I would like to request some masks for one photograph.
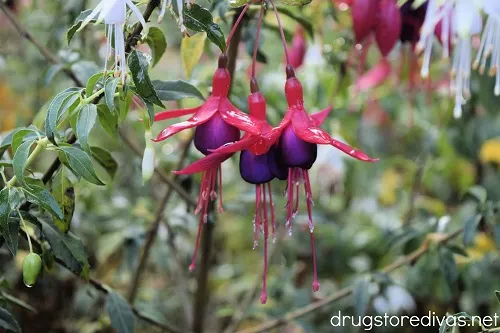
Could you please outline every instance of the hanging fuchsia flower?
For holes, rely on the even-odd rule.
[[[401,30],[401,16],[396,0],[379,0],[378,5],[378,15],[375,30],[375,39],[382,56],[387,56],[394,47],[399,38]]]
[[[279,149],[283,162],[288,169],[287,186],[286,226],[290,235],[292,231],[292,221],[297,213],[298,208],[300,184],[303,180],[305,190],[312,250],[314,274],[313,291],[319,290],[319,283],[317,277],[316,262],[314,244],[314,227],[312,215],[312,209],[313,203],[311,185],[309,179],[308,171],[315,162],[317,155],[317,144],[330,145],[359,160],[373,162],[378,160],[369,157],[362,152],[354,149],[346,144],[332,138],[329,134],[318,127],[321,122],[320,117],[312,118],[304,108],[303,93],[302,85],[295,75],[293,67],[288,65],[286,69],[287,79],[285,87],[285,93],[288,104],[288,109],[284,119],[278,127],[282,131],[279,143]]]
[[[353,23],[353,27],[355,38],[356,43],[362,43],[371,33],[376,25],[377,15],[377,10],[378,0],[354,0],[352,5],[351,12]]]
[[[200,219],[198,233],[193,260],[190,266],[190,270],[194,270],[197,251],[203,224],[207,222],[209,202],[217,197],[216,188],[219,180],[219,211],[222,211],[222,190],[221,186],[222,171],[219,165],[230,156],[214,155],[210,154],[211,150],[216,149],[225,144],[236,141],[240,138],[240,130],[257,135],[261,133],[259,129],[249,116],[237,109],[228,99],[228,95],[231,79],[227,66],[227,56],[223,53],[219,58],[218,68],[214,74],[212,86],[212,94],[203,105],[195,108],[160,112],[155,117],[155,121],[163,120],[190,114],[195,114],[186,121],[171,125],[162,131],[154,141],[162,141],[183,130],[196,127],[194,142],[196,148],[204,154],[210,156],[211,166],[203,172],[200,192],[195,213],[200,215]]]
[[[291,47],[289,47],[288,52],[290,57],[291,65],[295,68],[299,68],[303,64],[307,49],[307,43],[304,31],[300,25],[296,30],[293,38]]]
[[[427,8],[427,2],[426,2],[417,8],[413,8],[414,0],[409,0],[401,6],[400,10],[402,25],[401,24],[400,41],[403,43],[411,43],[414,47],[420,38],[420,31],[425,19],[426,12]]]

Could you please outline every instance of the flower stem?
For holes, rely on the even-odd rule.
[[[253,53],[252,70],[251,74],[252,78],[255,78],[256,68],[257,57],[257,53],[259,48],[259,40],[262,22],[263,18],[264,8],[261,4],[261,6],[258,23],[255,37],[255,41]]]
[[[288,49],[285,36],[284,33],[283,27],[275,4],[274,0],[269,0],[271,3],[277,19],[278,25],[280,32],[281,38],[283,43],[285,56],[286,57],[287,65],[290,65],[290,61],[288,53]]]
[[[98,97],[102,94],[103,94],[105,90],[106,89],[102,88],[95,93],[88,97],[82,100],[81,104],[87,104],[91,103],[94,99]]]
[[[33,251],[31,239],[27,229],[25,221],[19,209],[20,208],[17,208],[17,212],[20,218],[22,225],[23,228],[26,234],[28,243],[29,245],[30,253],[33,253]]]
[[[42,152],[49,142],[48,138],[44,138],[38,141],[37,140],[37,145],[35,149],[32,151],[27,160],[26,164],[26,168],[31,165],[35,158]],[[6,185],[7,187],[11,187],[14,186],[18,178],[14,175]]]
[[[237,20],[236,21],[233,25],[231,30],[228,36],[226,44],[225,53],[227,52],[230,44],[231,44],[231,40],[243,17],[249,7],[250,3],[247,3],[239,15]]]

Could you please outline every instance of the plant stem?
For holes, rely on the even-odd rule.
[[[262,22],[263,19],[264,9],[263,5],[261,5],[256,33],[255,36],[255,41],[253,53],[252,65],[252,69],[251,74],[252,78],[255,78],[256,72],[257,54],[259,47],[259,40]]]
[[[30,253],[33,253],[33,249],[32,245],[31,238],[28,232],[25,221],[19,209],[20,208],[17,208],[17,212],[19,216],[24,230],[26,234],[29,247]]]
[[[38,155],[42,152],[49,142],[48,138],[44,138],[38,141],[37,140],[37,144],[36,148],[32,151],[27,160],[26,164],[26,168],[32,164],[32,163]],[[18,178],[14,175],[6,185],[7,187],[11,187],[14,186]]]
[[[273,7],[273,9],[275,13],[278,24],[283,45],[284,49],[285,56],[287,63],[287,65],[291,65],[290,60],[288,52],[288,48],[283,28],[280,17],[279,16],[274,0],[270,0],[271,3]]]
[[[82,100],[81,104],[87,104],[91,103],[97,98],[101,96],[101,94],[103,94],[105,90],[106,89],[102,88],[90,96]]]

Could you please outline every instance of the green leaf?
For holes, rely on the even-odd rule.
[[[73,185],[65,173],[65,169],[63,166],[53,179],[52,184],[51,192],[58,204],[62,209],[64,219],[60,219],[56,218],[54,221],[57,226],[61,231],[66,233],[69,231],[75,208],[75,194]]]
[[[42,208],[48,211],[56,218],[60,219],[64,219],[64,216],[59,205],[55,199],[50,192],[46,189],[44,185],[41,181],[37,179],[27,178],[25,182],[29,185],[22,188],[27,200],[32,203],[36,204]]]
[[[136,89],[143,99],[159,106],[164,107],[161,101],[158,97],[151,82],[148,71],[150,61],[146,55],[139,51],[135,50],[130,53],[128,59],[128,63]]]
[[[450,287],[453,287],[458,279],[459,275],[458,269],[454,260],[452,252],[445,248],[439,248],[440,269],[444,275],[446,281]]]
[[[459,255],[466,257],[468,257],[468,254],[464,248],[460,246],[456,245],[448,245],[447,248],[452,252]]]
[[[155,114],[154,109],[154,105],[148,101],[143,98],[137,91],[135,88],[131,87],[131,91],[133,91],[136,95],[144,104],[145,105],[148,117],[147,121],[149,122],[144,124],[146,124],[146,128],[150,128],[154,121]]]
[[[85,152],[90,153],[90,147],[88,143],[89,134],[91,130],[95,124],[97,117],[97,109],[96,105],[92,104],[87,104],[83,106],[78,115],[77,123],[76,128],[76,134],[78,138],[80,144]]]
[[[106,104],[99,104],[97,107],[98,116],[99,122],[105,131],[111,135],[109,136],[115,137],[117,132],[118,126],[118,115],[116,112],[114,113],[111,112]]]
[[[95,87],[99,80],[103,78],[103,72],[101,71],[97,73],[96,73],[93,75],[88,79],[85,91],[86,96],[88,97],[92,95],[94,91]]]
[[[111,153],[104,149],[94,146],[96,147],[91,147],[91,150],[92,156],[108,173],[113,179],[115,175],[118,168],[118,164],[114,158],[112,157]]]
[[[80,13],[80,14],[75,21],[72,27],[67,31],[66,35],[68,46],[71,41],[72,38],[76,32],[80,27],[83,21],[91,14],[92,10],[86,10]],[[90,21],[91,23],[95,23],[96,21],[95,19]]]
[[[312,2],[312,0],[281,0],[280,2],[286,5],[293,6],[303,6],[308,4]]]
[[[286,7],[282,6],[277,6],[277,11],[289,17],[300,24],[304,29],[310,36],[312,38],[314,37],[313,26],[311,22],[307,19],[298,13],[293,11]]]
[[[202,32],[189,37],[183,37],[181,44],[181,51],[180,49],[182,63],[185,71],[186,77],[190,78],[193,70],[200,60],[204,50],[206,38],[206,33]]]
[[[151,50],[152,60],[152,65],[153,67],[159,62],[165,51],[167,46],[167,42],[164,34],[162,30],[157,27],[150,27],[146,40],[146,42],[149,46]]]
[[[21,129],[20,129],[13,135],[12,140],[12,150],[14,154],[15,154],[20,145],[25,141],[28,141],[33,139],[38,138],[37,132],[35,129],[31,128],[23,128]]]
[[[229,0],[229,3],[230,7],[235,8],[241,7],[245,5],[251,1],[252,0]]]
[[[31,311],[31,312],[36,314],[37,312],[37,310],[33,307],[28,304],[22,300],[16,297],[5,292],[1,292],[0,295],[2,297],[9,302],[25,309]]]
[[[15,176],[20,183],[24,183],[24,174],[32,145],[36,140],[32,139],[21,144],[17,150],[12,162]]]
[[[487,197],[487,193],[485,188],[481,186],[477,185],[470,188],[467,192],[468,195],[470,195],[475,199],[481,204],[484,204],[486,201]]]
[[[463,243],[465,247],[467,247],[473,244],[477,230],[477,227],[483,215],[479,214],[475,214],[477,215],[471,217],[467,220],[465,224],[464,229]]]
[[[64,69],[64,65],[62,64],[54,64],[48,68],[45,74],[44,81],[45,85],[49,85],[54,78],[58,73]]]
[[[354,291],[355,309],[357,316],[364,316],[368,308],[370,298],[370,294],[369,289],[370,281],[366,278],[361,278],[356,281],[354,287]]]
[[[82,242],[71,234],[63,234],[55,224],[39,219],[38,220],[43,238],[47,240],[56,258],[64,263],[64,265],[74,273],[85,278],[89,277],[90,266],[88,262],[88,257],[86,253]]]
[[[19,325],[15,319],[12,314],[5,309],[4,308],[0,308],[0,327],[15,332],[17,332],[22,333],[21,329]]]
[[[498,290],[495,291],[495,295],[496,297],[498,302],[500,302],[500,291]]]
[[[45,128],[46,134],[50,141],[54,144],[56,144],[55,137],[60,138],[57,128],[58,122],[63,113],[72,106],[75,101],[79,98],[79,88],[69,88],[64,91],[60,93],[53,99],[49,105],[45,122]]]
[[[130,306],[124,298],[113,290],[110,290],[107,297],[106,302],[106,310],[111,320],[111,324],[114,329],[119,333],[135,333],[135,319],[134,315]]]
[[[213,22],[213,18],[211,13],[207,10],[196,4],[192,3],[190,8],[184,7],[183,15],[184,13],[184,23],[187,28],[194,31],[199,32],[206,32],[209,40],[216,45],[224,52],[226,46],[224,34],[219,26]]]
[[[0,191],[0,233],[4,238],[11,253],[15,256],[17,251],[18,238],[17,233],[12,234],[11,229],[9,222],[9,217],[12,210],[11,203],[11,196],[9,188],[5,188]]]
[[[62,146],[58,148],[59,152],[59,157],[63,163],[67,164],[71,170],[75,173],[76,176],[82,177],[86,180],[94,184],[99,185],[104,185],[99,179],[92,164],[91,160],[88,154],[82,150],[75,147],[69,146]]]
[[[115,110],[114,97],[114,95],[116,91],[116,89],[120,80],[119,78],[110,78],[106,80],[105,85],[105,97],[106,103],[109,108],[109,109],[113,114]]]
[[[168,81],[154,80],[152,82],[153,86],[156,91],[158,96],[161,100],[166,101],[179,100],[185,98],[197,98],[201,100],[205,100],[205,99],[201,92],[194,86],[185,81],[180,80]]]

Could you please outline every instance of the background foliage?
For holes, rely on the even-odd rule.
[[[208,229],[214,239],[203,248],[202,263],[194,275],[186,270],[193,250],[197,219],[192,213],[192,199],[197,193],[200,177],[179,177],[173,193],[169,172],[201,156],[190,147],[190,132],[155,145],[157,174],[144,186],[141,177],[141,157],[144,146],[144,124],[161,108],[194,107],[209,93],[210,81],[225,37],[238,10],[230,7],[227,1],[198,2],[185,10],[186,25],[193,36],[183,38],[174,19],[167,18],[149,30],[149,36],[128,57],[135,87],[127,92],[116,90],[118,79],[102,77],[103,30],[91,26],[73,36],[82,11],[95,5],[92,1],[18,1],[15,16],[38,43],[56,57],[57,63],[51,62],[10,24],[6,16],[0,16],[0,97],[1,165],[8,179],[16,174],[19,186],[0,191],[0,227],[3,237],[0,252],[0,325],[13,331],[34,332],[133,332],[178,331],[213,332],[242,330],[283,317],[277,332],[357,332],[359,327],[331,328],[330,317],[341,311],[345,314],[427,314],[429,310],[440,314],[465,312],[476,315],[492,315],[499,307],[494,293],[500,268],[497,247],[500,241],[498,202],[500,198],[500,120],[490,78],[477,76],[472,83],[473,95],[461,120],[452,119],[452,101],[439,89],[429,89],[422,80],[409,90],[406,70],[395,72],[383,86],[363,94],[353,91],[357,62],[349,14],[334,2],[316,0],[301,8],[286,0],[279,4],[289,40],[299,24],[307,31],[308,54],[297,75],[304,83],[307,109],[315,112],[333,103],[335,109],[323,128],[381,160],[367,165],[353,160],[332,149],[321,148],[311,174],[315,195],[316,245],[321,291],[311,293],[312,268],[306,217],[299,214],[293,237],[280,237],[271,249],[268,305],[259,304],[262,249],[252,250],[253,187],[240,180],[236,158],[224,163],[225,214],[217,216]],[[283,53],[275,21],[270,12],[265,16],[258,79],[268,102],[269,121],[275,126],[285,113]],[[251,6],[243,24],[230,99],[241,109],[247,111],[248,77],[258,6]],[[32,288],[24,287],[21,265],[29,250],[18,211],[1,212],[26,200],[33,205],[21,209],[37,253],[42,254],[44,271]],[[57,147],[44,140],[46,150],[24,171],[30,151],[45,134]],[[46,186],[39,181],[57,156],[63,164]],[[278,214],[284,206],[283,183],[273,183]],[[141,254],[153,231],[155,237],[147,263],[139,265]],[[443,76],[442,65],[436,65],[431,76],[436,87]],[[380,332],[428,332],[424,329],[383,328]],[[61,114],[75,114],[68,124],[59,128]],[[95,92],[102,88],[105,94],[94,106]],[[389,56],[394,65],[400,60],[398,49]],[[368,65],[374,64],[380,55],[369,53]],[[164,128],[165,123],[152,125],[153,134]],[[144,272],[139,284],[135,281],[138,268]],[[79,139],[77,146],[70,141],[74,131]],[[74,112],[81,95],[85,104]],[[149,73],[150,79],[142,81],[140,73]],[[73,89],[75,81],[82,83],[82,89]],[[312,303],[315,311],[302,308]]]

